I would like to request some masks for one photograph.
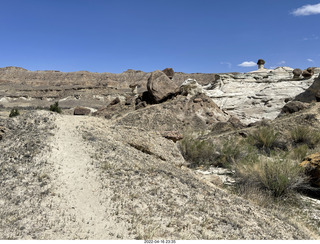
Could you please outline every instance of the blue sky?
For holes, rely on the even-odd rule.
[[[11,66],[23,67],[29,70],[49,70],[72,71],[87,70],[93,72],[105,72],[120,73],[128,69],[142,70],[147,72],[172,66],[175,71],[190,73],[246,72],[256,69],[250,65],[262,57],[266,62],[266,67],[288,66],[302,69],[312,66],[319,66],[320,58],[320,0],[216,0],[9,0],[0,0],[0,67]]]

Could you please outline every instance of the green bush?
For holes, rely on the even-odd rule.
[[[238,185],[242,187],[245,185],[249,188],[263,190],[267,195],[270,194],[274,197],[277,198],[287,195],[290,193],[302,188],[308,182],[303,170],[295,161],[284,159],[280,157],[275,157],[277,158],[269,159],[265,158],[258,161],[242,163],[237,164],[235,169],[238,180]]]
[[[268,154],[270,154],[270,151],[279,145],[278,137],[279,133],[274,131],[272,128],[265,126],[259,128],[252,133],[248,136],[248,142],[253,145],[257,147],[259,149],[267,153]]]
[[[291,138],[294,144],[307,144],[309,148],[314,148],[320,141],[320,133],[308,127],[304,126],[298,126],[291,130],[290,134],[291,136]]]
[[[54,112],[61,113],[62,113],[62,109],[59,107],[59,103],[57,102],[53,103],[55,104],[50,105],[50,106],[49,110]]]
[[[20,115],[20,112],[17,110],[19,109],[13,108],[10,113],[9,116],[10,117],[15,117]]]

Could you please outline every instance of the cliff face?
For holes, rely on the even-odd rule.
[[[130,84],[136,83],[142,86],[145,86],[150,75],[150,72],[146,72],[134,70],[128,70],[119,74],[109,73],[95,73],[86,71],[68,72],[63,72],[51,70],[47,71],[29,71],[23,68],[17,67],[6,67],[4,68],[0,68],[0,82],[9,81],[14,84],[38,86],[72,85],[93,86],[102,85],[111,87],[128,89]],[[185,79],[190,78],[196,79],[201,84],[207,84],[215,80],[215,74],[206,74],[198,73],[188,74],[180,72],[176,72],[173,79],[177,84],[181,84]]]
[[[293,78],[292,70],[288,69],[280,68],[275,70],[268,70],[264,72],[255,72],[243,74],[228,74],[220,75],[215,86],[212,90],[206,90],[206,94],[211,97],[216,104],[222,109],[229,113],[238,117],[243,123],[247,124],[264,119],[275,119],[279,114],[283,106],[288,102],[296,99],[299,94],[303,93],[316,81],[319,74],[317,73],[309,78],[308,79],[300,78]],[[315,100],[314,95],[312,100]]]
[[[72,108],[76,106],[84,106],[97,109],[107,104],[117,97],[123,98],[127,95],[132,95],[129,85],[137,84],[139,93],[148,90],[146,86],[151,73],[147,73],[142,71],[128,70],[120,74],[106,73],[93,73],[85,71],[72,72],[46,71],[29,71],[25,69],[17,67],[7,67],[5,68],[0,68],[0,105],[6,108],[18,107],[23,108],[48,107],[54,101],[59,101],[61,108]],[[186,74],[177,72],[172,81],[179,85],[189,77],[193,77],[201,84],[206,84],[214,82],[215,78],[215,74]]]

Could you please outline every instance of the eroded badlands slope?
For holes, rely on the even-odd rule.
[[[0,161],[1,165],[0,232],[0,239],[186,239],[307,239],[318,238],[301,225],[291,220],[290,217],[264,210],[243,199],[231,194],[200,178],[192,171],[184,166],[185,162],[178,150],[176,144],[157,133],[126,126],[116,125],[107,120],[94,117],[79,117],[55,114],[44,111],[27,112],[15,118],[2,119],[1,123],[6,131],[0,143],[1,150]]]

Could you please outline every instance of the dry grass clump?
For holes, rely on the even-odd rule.
[[[226,167],[233,169],[235,173],[234,178],[236,179],[235,190],[245,195],[251,195],[250,191],[262,193],[266,199],[277,199],[294,195],[292,193],[302,190],[309,189],[308,183],[309,179],[305,174],[303,169],[299,165],[305,156],[313,151],[320,142],[319,133],[308,127],[297,127],[286,133],[278,131],[269,125],[260,127],[252,131],[246,138],[236,139],[236,137],[225,139],[216,139],[213,141],[196,138],[189,135],[184,137],[180,144],[180,149],[185,159],[190,162],[192,168],[200,165]]]
[[[248,136],[248,143],[253,145],[263,152],[270,154],[270,152],[274,149],[278,147],[282,147],[279,140],[279,133],[277,132],[272,128],[268,126],[264,126],[257,129],[252,133]]]
[[[235,167],[236,173],[238,180],[238,185],[245,185],[247,190],[254,189],[258,189],[264,191],[269,195],[271,195],[276,198],[282,197],[294,192],[304,187],[308,180],[304,173],[303,169],[299,166],[297,162],[286,158],[282,158],[281,156],[276,156],[278,157],[272,158],[260,157],[260,160],[256,161],[251,161],[238,163]]]
[[[303,126],[297,126],[290,131],[291,138],[293,142],[293,145],[298,145],[305,144],[310,148],[312,149],[313,148],[320,142],[320,134],[319,132],[314,130],[309,127]]]
[[[190,163],[190,167],[192,168],[200,166],[213,166],[228,167],[236,162],[237,159],[241,157],[241,148],[238,143],[232,140],[217,141],[213,142],[212,141],[195,138],[189,135],[183,137],[185,138],[179,142],[179,147],[184,158]]]
[[[296,160],[300,162],[302,162],[302,161],[307,155],[309,151],[308,145],[305,144],[301,145],[300,145],[295,148],[294,147],[291,153],[292,153],[292,159]]]
[[[188,136],[184,136],[184,138],[179,144],[180,149],[182,154],[186,161],[190,162],[190,167],[196,167],[202,165],[209,165],[214,161],[216,157],[214,154],[214,150],[215,148],[212,142],[195,138],[190,135],[186,135]]]

